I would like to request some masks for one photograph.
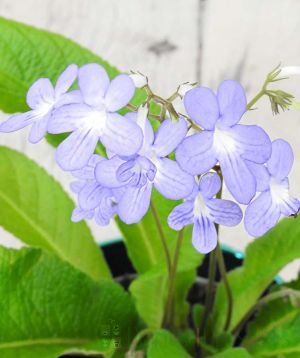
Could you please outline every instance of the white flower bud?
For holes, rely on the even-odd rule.
[[[286,67],[282,67],[280,72],[279,75],[281,77],[287,77],[293,75],[300,75],[300,66],[284,66]]]
[[[134,73],[129,76],[133,81],[136,88],[140,88],[144,87],[147,83],[147,78],[143,75],[139,73]]]
[[[177,92],[178,92],[178,93],[181,97],[185,97],[184,96],[189,90],[193,88],[193,87],[194,86],[189,83],[184,83],[180,85]]]
[[[138,108],[137,113],[137,123],[139,126],[143,131],[144,133],[147,118],[148,112],[149,109],[148,109],[147,105],[142,105]]]

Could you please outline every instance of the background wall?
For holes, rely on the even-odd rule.
[[[173,92],[180,83],[187,81],[198,81],[203,85],[215,88],[222,79],[235,79],[242,82],[250,99],[257,93],[267,73],[280,62],[284,65],[300,65],[300,1],[296,0],[178,0],[174,1],[170,0],[131,0],[125,1],[104,0],[0,0],[0,15],[9,18],[62,34],[89,48],[123,71],[138,70],[150,77],[151,85],[158,94],[167,95]],[[245,115],[244,122],[249,124],[260,123],[270,134],[272,140],[282,136],[293,145],[295,156],[295,163],[290,179],[294,194],[300,196],[299,180],[300,176],[300,113],[293,110],[273,118],[267,98],[258,102],[259,112],[253,111]],[[60,181],[67,191],[71,177],[60,170],[53,161],[53,149],[44,141],[37,145],[31,145],[26,141],[27,129],[17,133],[0,136],[0,144],[4,144],[22,151],[38,162]],[[221,228],[221,241],[241,251],[251,239],[241,225],[232,229]],[[103,229],[90,222],[89,224],[98,241],[103,241],[120,236],[114,223]],[[300,76],[279,85],[293,94],[300,100]],[[19,247],[20,243],[9,234],[0,229],[0,243]],[[283,272],[283,277],[295,277],[300,261],[290,264]],[[5,114],[0,113],[0,120],[7,118]]]

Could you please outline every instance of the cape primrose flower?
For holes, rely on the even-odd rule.
[[[199,184],[195,184],[193,192],[184,203],[180,204],[173,209],[168,218],[168,223],[171,228],[180,231],[185,225],[193,224],[192,242],[195,248],[200,252],[205,254],[213,250],[217,244],[217,233],[214,223],[230,226],[236,226],[242,219],[242,212],[238,205],[232,201],[213,198],[219,191],[221,187],[221,181],[219,176],[215,173],[207,173],[201,177]]]
[[[185,120],[181,117],[176,123],[169,119],[164,120],[154,135],[152,127],[147,118],[147,109],[141,107],[137,115],[133,113],[126,115],[132,122],[136,121],[142,129],[144,135],[143,144],[137,155],[127,158],[115,156],[108,160],[98,163],[96,170],[96,178],[103,186],[110,187],[124,187],[124,193],[119,202],[118,209],[118,214],[123,222],[129,224],[138,222],[145,214],[149,208],[152,189],[153,185],[162,195],[169,199],[174,200],[182,199],[190,194],[193,189],[193,177],[182,170],[176,162],[165,157],[174,151],[185,136],[187,131],[187,125]]]
[[[269,159],[271,152],[271,142],[264,130],[255,125],[241,125],[237,124],[246,110],[246,98],[244,90],[240,84],[234,81],[226,80],[221,83],[216,96],[209,88],[203,87],[194,88],[187,92],[184,98],[185,109],[191,118],[205,130],[187,137],[179,146],[176,152],[176,158],[182,168],[193,175],[203,174],[209,170],[218,162],[220,163],[225,183],[234,198],[240,203],[248,204],[256,192],[256,183],[255,178],[248,167],[247,162],[264,163]]]
[[[37,143],[43,138],[47,131],[48,122],[51,116],[53,109],[64,103],[73,103],[79,100],[78,91],[67,92],[77,77],[78,68],[75,64],[71,64],[66,69],[59,77],[54,88],[49,78],[40,78],[30,87],[27,93],[26,101],[31,110],[27,112],[11,116],[9,119],[0,125],[0,132],[11,132],[16,131],[29,125],[32,125],[28,140],[32,143]]]
[[[104,187],[97,182],[95,178],[95,166],[100,162],[104,160],[104,158],[98,155],[92,155],[87,165],[81,169],[71,172],[78,180],[72,183],[71,186],[72,191],[78,194],[78,206],[73,210],[72,217],[72,221],[76,222],[85,219],[90,219],[94,218],[97,223],[102,226],[108,225],[112,216],[114,216],[117,212],[117,203],[116,194],[118,194],[116,190],[114,192],[110,189]]]
[[[142,142],[142,133],[140,128],[132,121],[126,119],[117,113],[118,110],[127,105],[134,93],[135,87],[131,78],[127,74],[122,74],[116,77],[111,81],[103,67],[97,64],[87,64],[80,68],[78,74],[78,82],[83,98],[84,103],[65,105],[55,111],[49,123],[48,131],[54,134],[68,132],[73,132],[67,139],[62,142],[57,149],[56,154],[56,159],[59,165],[65,170],[72,170],[79,169],[86,165],[89,159],[93,154],[99,139],[107,149],[115,153],[129,156],[137,152],[141,146]]]
[[[259,189],[262,193],[254,200],[250,204],[246,209],[244,222],[247,232],[251,235],[257,237],[262,235],[275,226],[281,215],[286,216],[296,215],[299,211],[300,207],[300,201],[289,196],[289,183],[287,177],[292,167],[293,161],[293,153],[290,145],[282,139],[277,139],[272,144],[272,154],[266,166],[253,167],[253,171],[257,178]]]

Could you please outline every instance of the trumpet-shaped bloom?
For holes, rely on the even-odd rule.
[[[181,199],[188,196],[193,189],[193,177],[182,170],[176,162],[165,157],[175,150],[178,145],[186,135],[187,129],[186,121],[182,118],[175,123],[168,119],[163,122],[154,135],[152,127],[147,118],[147,112],[142,107],[138,114],[130,114],[126,116],[133,122],[137,121],[143,132],[143,144],[137,155],[127,158],[115,156],[108,160],[100,162],[96,168],[96,177],[99,183],[107,187],[124,187],[124,193],[119,202],[118,209],[118,214],[123,221],[129,224],[138,222],[145,214],[149,208],[152,189],[153,186],[166,198],[174,200]]]
[[[97,182],[95,178],[95,166],[100,162],[104,160],[104,158],[98,155],[92,155],[87,165],[81,169],[71,172],[78,180],[72,183],[71,186],[72,191],[78,195],[78,206],[73,210],[72,217],[72,221],[77,222],[83,219],[90,219],[94,218],[97,223],[102,226],[108,225],[112,216],[114,216],[117,212],[117,197],[118,193],[117,190],[113,190],[104,187]]]
[[[289,183],[287,177],[292,167],[293,161],[293,153],[289,144],[285,141],[281,139],[277,139],[272,144],[272,154],[266,166],[253,166],[251,171],[256,175],[261,194],[254,200],[250,204],[246,209],[244,222],[247,232],[251,235],[257,237],[263,235],[270,229],[275,226],[281,215],[286,216],[296,215],[300,208],[300,203],[298,199],[290,197],[289,192]]]
[[[171,228],[180,231],[185,225],[193,224],[192,242],[195,248],[200,252],[205,254],[213,250],[217,244],[217,233],[214,223],[230,226],[236,226],[242,219],[242,212],[238,205],[232,201],[213,198],[219,191],[221,187],[221,181],[219,177],[216,173],[208,173],[202,176],[198,185],[196,183],[192,194],[187,199],[184,203],[180,204],[173,209],[168,218],[168,223]]]
[[[248,204],[256,193],[256,183],[255,178],[247,164],[252,162],[261,164],[266,162],[269,158],[271,153],[271,142],[264,130],[254,125],[241,125],[237,124],[246,110],[246,97],[242,86],[235,81],[227,80],[221,83],[216,96],[210,89],[203,87],[194,88],[187,92],[184,98],[185,109],[191,118],[205,130],[185,138],[176,151],[176,158],[182,168],[193,175],[205,173],[209,170],[218,162],[220,163],[225,183],[234,198],[240,203]]]
[[[77,76],[78,69],[76,65],[70,64],[66,69],[59,77],[54,88],[49,78],[40,78],[28,89],[26,101],[31,110],[24,113],[14,115],[0,125],[0,132],[11,132],[16,131],[30,125],[32,125],[28,140],[32,143],[37,143],[43,138],[47,131],[48,122],[50,118],[54,108],[65,103],[71,103],[78,102],[80,97],[78,91],[67,92],[75,80]]]
[[[54,112],[48,127],[48,131],[54,134],[68,132],[73,132],[58,147],[56,153],[56,159],[59,165],[65,170],[74,170],[79,169],[86,165],[89,159],[93,154],[99,139],[107,149],[115,153],[128,156],[136,153],[141,146],[142,140],[142,133],[139,127],[132,121],[128,120],[115,112],[128,104],[134,93],[135,87],[131,78],[127,75],[123,74],[116,77],[111,81],[103,67],[97,64],[87,64],[80,68],[78,74],[78,82],[84,103],[76,104],[64,105]]]

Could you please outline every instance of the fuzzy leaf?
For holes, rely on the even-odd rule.
[[[211,356],[211,358],[251,358],[251,356],[245,349],[241,348],[233,348]]]
[[[0,247],[0,354],[1,358],[55,358],[65,352],[99,352],[104,353],[105,357],[110,357],[116,346],[126,348],[131,338],[136,332],[137,318],[134,307],[130,298],[119,285],[111,281],[104,280],[96,282],[86,275],[55,256],[37,249],[24,248],[20,250],[13,250]]]
[[[110,272],[101,251],[92,236],[90,231],[84,222],[73,224],[70,219],[74,204],[58,183],[42,168],[22,154],[14,150],[0,146],[0,205],[1,209],[0,220],[1,226],[28,245],[42,248],[54,253],[62,259],[67,261],[79,269],[95,279],[110,277]]]

